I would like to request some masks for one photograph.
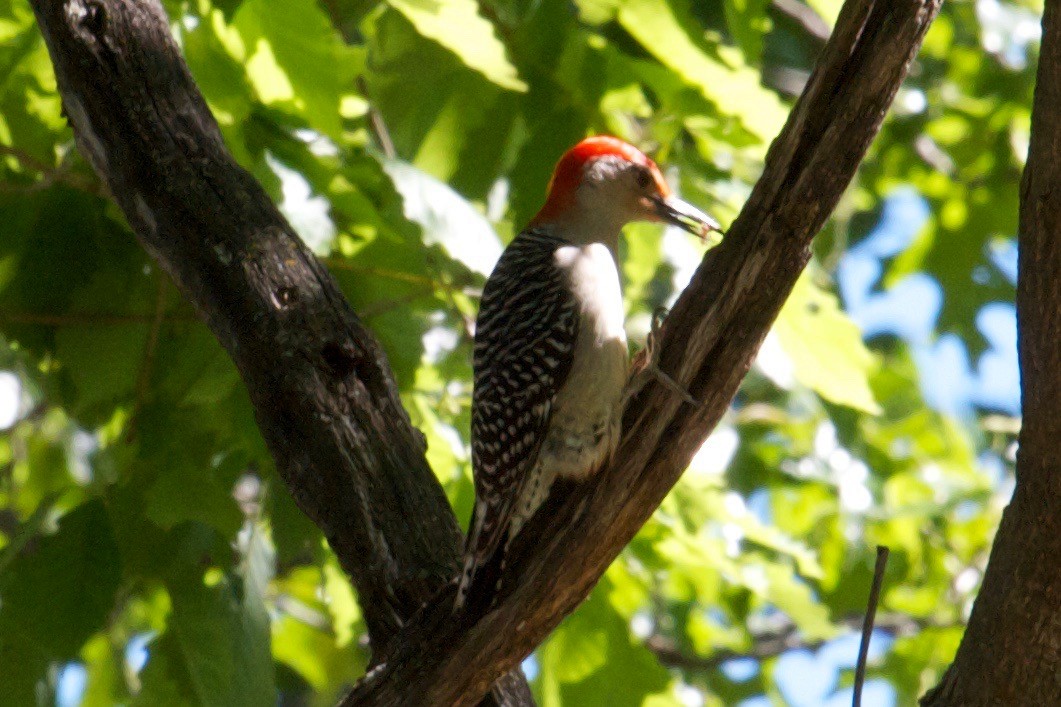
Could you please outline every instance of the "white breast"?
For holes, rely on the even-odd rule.
[[[565,246],[558,249],[555,256],[558,266],[567,272],[572,289],[582,308],[582,326],[591,329],[597,347],[608,341],[620,340],[625,343],[624,310],[618,271],[614,257],[607,247],[599,242],[581,246]]]
[[[610,455],[618,438],[622,391],[626,379],[628,359],[622,298],[617,267],[611,251],[601,243],[580,246],[566,246],[557,250],[556,263],[568,273],[571,288],[580,305],[581,317],[572,366],[564,385],[554,402],[548,432],[541,450],[541,469],[551,477],[581,478],[595,472]]]

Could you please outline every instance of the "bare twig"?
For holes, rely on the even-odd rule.
[[[776,630],[751,636],[751,646],[746,650],[719,649],[708,655],[693,654],[682,650],[673,639],[660,634],[652,635],[645,640],[645,646],[654,653],[662,665],[689,671],[705,672],[715,670],[728,660],[744,658],[763,660],[775,657],[790,650],[801,649],[816,651],[831,639],[805,640],[794,623],[789,623]],[[885,631],[896,637],[912,636],[925,629],[953,628],[956,624],[942,624],[901,615],[884,615],[877,617],[874,625],[876,629]],[[860,629],[864,620],[864,615],[853,615],[841,619],[838,623],[852,630]]]
[[[139,417],[146,399],[158,343],[159,334],[164,317],[168,281],[165,274],[156,270],[157,286],[155,302],[155,309],[144,350],[135,386],[134,401],[133,407],[125,433],[125,441],[130,442],[135,438]]]
[[[47,165],[42,161],[20,148],[8,145],[0,144],[0,155],[12,157],[23,166],[33,171],[44,174],[53,171],[54,167]]]
[[[442,291],[454,314],[461,321],[461,338],[465,341],[470,343],[474,339],[475,325],[475,318],[473,314],[464,311],[455,295],[459,291],[466,295],[470,294],[475,298],[481,297],[481,291],[470,293],[465,290],[461,290],[451,282],[442,269],[436,266],[434,269],[436,273],[436,283]]]
[[[155,313],[116,313],[72,312],[59,314],[31,312],[0,312],[0,323],[13,324],[66,327],[118,326],[117,325],[150,323],[155,320]],[[173,313],[162,316],[162,322],[187,323],[200,323],[201,319],[191,314],[179,314]]]
[[[430,297],[434,294],[434,286],[430,287],[417,289],[398,297],[390,298],[373,302],[360,308],[360,316],[365,319],[370,319],[395,310],[418,300]]]
[[[397,159],[396,149],[383,116],[372,100],[366,79],[362,75],[357,77],[357,86],[368,105],[368,115],[371,128],[381,150],[387,159]]]
[[[38,503],[32,515],[19,525],[17,530],[8,543],[0,552],[0,574],[1,576],[10,564],[27,545],[39,535],[61,493],[53,492],[44,496]]]
[[[333,256],[320,259],[332,270],[346,271],[380,277],[417,284],[437,284],[432,278],[404,271],[365,265],[341,256]]]
[[[12,157],[25,168],[41,175],[40,181],[26,186],[22,191],[29,192],[39,191],[54,184],[59,183],[98,196],[105,195],[99,183],[72,172],[66,164],[56,167],[49,165],[22,149],[14,146],[0,144],[0,156]],[[10,185],[4,185],[6,190],[10,190]]]
[[[810,6],[798,0],[772,0],[771,5],[773,10],[790,19],[803,29],[807,36],[816,42],[819,46],[823,46],[831,34],[831,30],[827,22]]]
[[[861,639],[855,673],[853,695],[853,707],[860,707],[862,691],[864,684],[869,645],[874,626],[875,618],[889,553],[889,549],[884,546],[877,546],[877,553],[872,584],[868,600],[865,618],[863,623]]]

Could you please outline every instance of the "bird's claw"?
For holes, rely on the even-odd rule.
[[[658,347],[665,320],[670,311],[663,307],[658,307],[652,312],[650,330],[646,338],[646,343],[644,351],[644,363],[640,370],[638,375],[647,375],[653,377],[681,398],[685,402],[697,408],[703,407],[702,403],[694,398],[687,390],[659,367],[659,356],[661,352]],[[638,391],[641,386],[635,386]]]

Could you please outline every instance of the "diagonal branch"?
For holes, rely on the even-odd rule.
[[[254,403],[257,420],[280,473],[300,508],[320,527],[357,589],[378,661],[398,628],[457,571],[462,534],[440,487],[424,457],[424,440],[402,408],[390,368],[376,338],[360,323],[326,269],[301,242],[255,180],[239,166],[225,148],[219,129],[181,58],[159,3],[139,0],[33,0],[33,6],[54,64],[62,99],[80,148],[122,209],[143,245],[171,276],[235,361]],[[518,668],[494,694],[502,704],[533,704]]]
[[[695,410],[662,385],[649,385],[634,398],[625,417],[622,441],[613,463],[591,481],[548,503],[516,540],[497,604],[487,616],[455,619],[449,615],[453,587],[400,633],[388,662],[360,684],[344,705],[450,705],[472,703],[497,676],[517,665],[582,600],[676,482],[700,444],[723,415],[760,344],[807,261],[811,239],[829,215],[854,174],[939,7],[939,0],[848,0],[815,70],[785,127],[769,151],[764,173],[721,246],[710,252],[667,319],[660,366],[704,404]]]

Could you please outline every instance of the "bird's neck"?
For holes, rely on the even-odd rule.
[[[588,209],[554,209],[548,202],[531,221],[529,227],[548,231],[570,243],[581,246],[596,243],[604,244],[612,252],[613,258],[617,256],[619,238],[626,220],[617,218],[607,211]]]

